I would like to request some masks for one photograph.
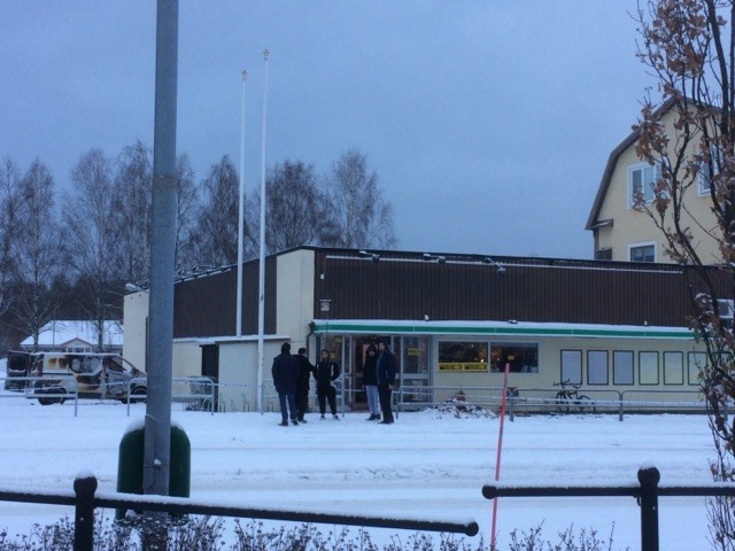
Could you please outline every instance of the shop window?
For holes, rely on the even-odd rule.
[[[589,385],[605,385],[609,384],[608,351],[602,350],[589,350],[587,353],[587,376]]]
[[[613,351],[613,385],[632,385],[634,381],[634,355],[632,351]]]
[[[438,366],[440,371],[461,371],[470,372],[487,371],[487,353],[488,347],[486,342],[443,341],[439,341],[438,346]]]
[[[683,354],[680,352],[664,352],[664,385],[682,385],[684,382],[683,359]]]
[[[579,385],[582,383],[582,350],[561,350],[561,377],[560,382],[569,382],[570,384]]]
[[[703,352],[689,352],[687,356],[688,370],[688,385],[699,385],[700,383],[699,375],[701,371],[705,369],[708,363],[707,358],[707,354]]]
[[[659,385],[659,357],[658,352],[648,352],[644,351],[639,353],[639,384],[644,385]]]
[[[509,364],[509,371],[515,373],[538,373],[538,345],[535,343],[496,343],[491,345],[491,372],[503,372],[506,364]]]

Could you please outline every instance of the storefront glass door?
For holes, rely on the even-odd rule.
[[[401,355],[401,378],[400,383],[403,390],[403,402],[431,402],[429,387],[431,383],[429,364],[429,348],[430,338],[425,336],[404,336],[400,347]]]

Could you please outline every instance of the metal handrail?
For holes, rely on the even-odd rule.
[[[684,409],[705,412],[706,406],[699,389],[620,389],[588,387],[579,387],[578,393],[590,395],[595,408],[616,411],[621,422],[624,418],[626,411],[657,408],[665,411]],[[461,392],[463,399],[469,404],[484,406],[499,407],[503,391],[501,387],[486,387],[403,385],[396,391],[398,401],[397,408],[401,412],[408,407],[425,406],[437,406],[448,403],[452,398],[437,400],[436,396],[456,397]],[[539,410],[556,408],[558,387],[548,388],[526,387],[513,387],[508,396],[509,415],[512,421],[514,412],[518,405],[537,406]],[[651,395],[681,394],[696,397],[696,400],[626,400],[626,394],[645,393]],[[416,396],[431,399],[418,401],[406,401],[405,396]],[[601,394],[609,394],[614,397],[607,399],[593,398]]]
[[[479,525],[474,520],[462,522],[446,520],[425,521],[414,518],[392,518],[384,516],[362,516],[277,509],[237,507],[230,505],[195,502],[188,498],[118,493],[114,492],[95,494],[99,483],[93,475],[78,476],[74,482],[74,492],[28,492],[0,488],[0,501],[75,506],[75,551],[92,551],[94,547],[94,512],[96,508],[116,508],[184,514],[192,514],[228,517],[343,525],[407,530],[461,533],[471,537],[479,534]]]
[[[613,486],[601,484],[588,484],[581,486],[568,485],[556,486],[525,485],[520,486],[497,483],[483,486],[482,493],[487,500],[504,497],[609,497],[630,496],[636,498],[641,510],[641,551],[659,551],[658,513],[659,515],[658,496],[677,497],[710,496],[735,496],[735,483],[719,482],[704,486],[679,486],[673,485],[659,486],[660,473],[656,467],[639,468],[637,475],[638,485],[632,484],[621,486]]]
[[[215,411],[215,403],[216,389],[219,385],[207,377],[191,376],[193,377],[184,377],[172,378],[172,385],[178,382],[195,383],[200,383],[209,387],[209,392],[203,393],[192,392],[188,393],[180,393],[172,394],[172,402],[174,398],[193,399],[205,399],[209,400],[209,411],[212,416]],[[148,395],[147,390],[147,378],[143,377],[131,378],[127,383],[126,401],[127,415],[130,416],[130,405],[134,402],[147,399]],[[140,393],[133,395],[133,389],[142,387],[145,384],[146,393]]]
[[[70,391],[64,390],[64,395],[55,396],[51,394],[36,392],[32,384],[25,385],[17,391],[10,391],[7,393],[0,393],[0,397],[5,398],[16,398],[31,399],[48,398],[52,399],[55,397],[61,399],[74,401],[74,416],[78,416],[79,388],[78,382],[74,378],[70,379],[71,387]],[[38,381],[47,381],[52,377],[46,376],[33,376],[17,377],[13,376],[12,381],[21,381],[31,383]],[[0,380],[7,379],[9,377],[0,377]],[[66,378],[66,375],[62,375],[60,378]]]

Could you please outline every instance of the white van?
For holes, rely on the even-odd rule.
[[[31,355],[30,366],[30,376],[41,378],[33,382],[32,389],[28,394],[28,398],[37,398],[42,405],[46,405],[63,402],[69,394],[78,393],[79,398],[114,398],[127,401],[129,387],[131,401],[142,401],[147,393],[146,375],[117,354],[42,352]]]

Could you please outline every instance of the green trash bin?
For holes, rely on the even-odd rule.
[[[145,430],[143,425],[127,432],[122,438],[119,448],[119,455],[117,491],[123,493],[143,494],[143,475]],[[178,497],[190,497],[190,492],[191,448],[189,438],[181,427],[171,425],[170,440],[170,461],[169,496]],[[120,520],[125,518],[128,509],[117,508],[115,519]]]

